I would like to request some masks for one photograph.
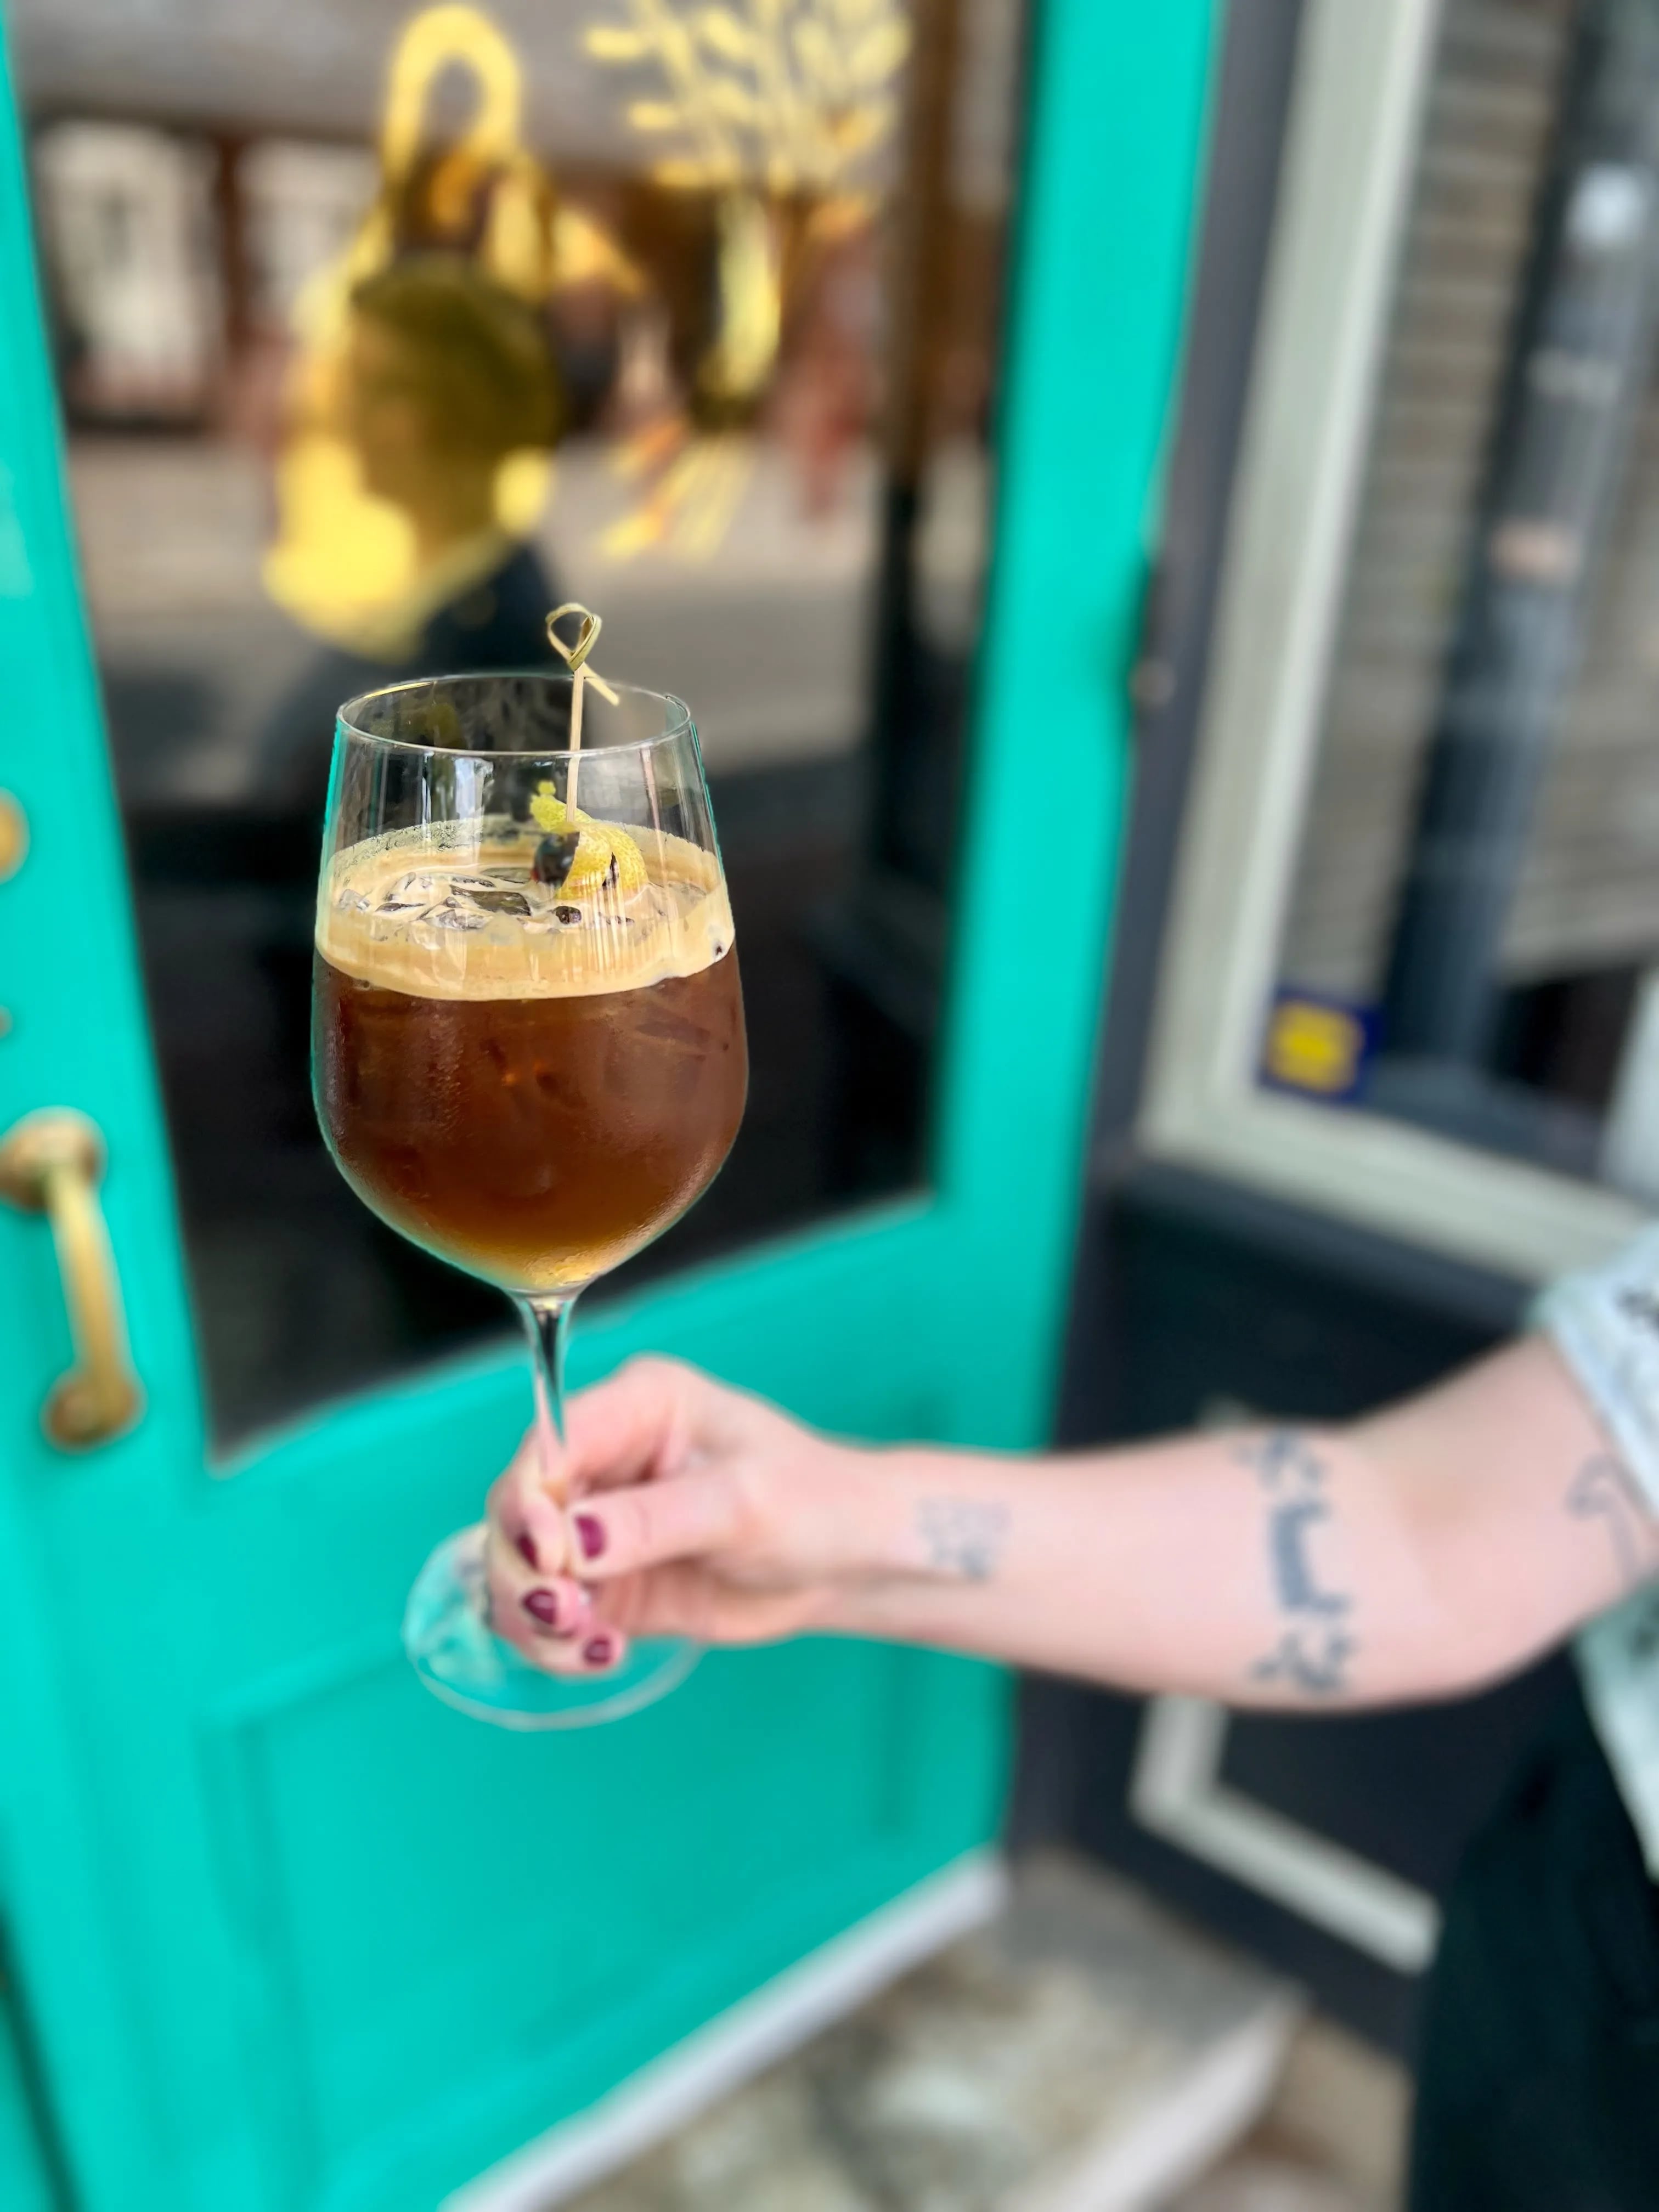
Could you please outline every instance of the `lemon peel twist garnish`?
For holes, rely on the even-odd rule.
[[[550,780],[542,780],[530,800],[530,813],[538,827],[546,834],[558,834],[565,829],[567,809],[564,802],[556,796],[555,787]],[[581,809],[576,808],[575,814],[578,825],[584,823],[590,819]]]
[[[572,812],[556,794],[551,781],[543,781],[530,800],[530,812],[539,829],[551,836],[564,831],[573,820],[580,836],[576,854],[559,888],[560,897],[574,898],[600,891],[615,870],[614,890],[622,898],[630,897],[645,888],[649,877],[641,849],[630,835],[618,825],[598,822],[578,805]]]

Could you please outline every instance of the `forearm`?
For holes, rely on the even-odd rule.
[[[878,1490],[860,1516],[875,1538],[867,1569],[843,1586],[834,1627],[965,1650],[1131,1687],[1189,1690],[1243,1704],[1309,1706],[1372,1704],[1458,1692],[1509,1672],[1659,1566],[1659,1532],[1625,1490],[1588,1413],[1546,1346],[1518,1345],[1419,1400],[1355,1427],[1201,1434],[1154,1446],[1035,1462],[914,1449],[886,1455],[870,1471]]]
[[[1375,1702],[1424,1692],[1425,1650],[1446,1666],[1448,1631],[1385,1487],[1352,1443],[1338,1431],[1304,1431],[1197,1436],[1166,1444],[1078,1457],[1021,1460],[916,1450],[892,1454],[879,1463],[881,1556],[846,1589],[834,1626],[847,1631],[962,1649],[1127,1686],[1202,1692],[1239,1705]]]
[[[1079,1457],[1022,1459],[919,1449],[876,1452],[836,1443],[759,1401],[672,1363],[636,1362],[571,1402],[568,1431],[568,1512],[542,1485],[536,1456],[523,1453],[491,1498],[490,1592],[496,1620],[535,1658],[534,1637],[602,1613],[611,1631],[744,1644],[812,1631],[879,1636],[970,1651],[1132,1687],[1205,1692],[1233,1703],[1329,1708],[1453,1693],[1498,1679],[1659,1572],[1659,1514],[1597,1425],[1588,1399],[1547,1339],[1514,1345],[1418,1398],[1347,1427],[1212,1433]]]

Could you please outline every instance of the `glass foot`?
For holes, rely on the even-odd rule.
[[[656,1701],[684,1680],[701,1657],[701,1647],[683,1639],[644,1639],[631,1644],[621,1665],[599,1675],[549,1675],[529,1665],[487,1626],[483,1528],[480,1523],[447,1538],[429,1556],[410,1590],[403,1622],[404,1649],[422,1682],[437,1697],[470,1716],[507,1728],[527,1731],[577,1728],[618,1720]]]

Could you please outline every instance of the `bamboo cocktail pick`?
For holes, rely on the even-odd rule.
[[[567,601],[549,614],[546,625],[549,641],[572,670],[573,682],[569,731],[569,762],[566,788],[567,823],[574,826],[585,690],[590,681],[600,696],[613,706],[618,703],[617,695],[599,672],[586,665],[602,629],[602,618],[580,603]],[[575,641],[568,645],[557,633],[556,623],[569,614],[580,617]]]

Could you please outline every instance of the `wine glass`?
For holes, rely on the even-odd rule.
[[[746,1099],[747,1054],[732,923],[695,726],[683,702],[640,689],[587,684],[571,750],[574,675],[551,672],[426,678],[367,693],[340,708],[329,793],[315,933],[313,1073],[314,1103],[329,1149],[349,1184],[381,1219],[428,1251],[509,1293],[529,1336],[544,1480],[562,1498],[562,1364],[571,1309],[581,1289],[656,1238],[706,1189],[731,1148]],[[473,1527],[440,1545],[413,1585],[404,1624],[405,1650],[427,1686],[461,1709],[504,1726],[535,1729],[580,1726],[635,1711],[683,1680],[698,1650],[681,1639],[638,1639],[608,1671],[547,1674],[526,1662],[489,1628],[481,1527]]]

